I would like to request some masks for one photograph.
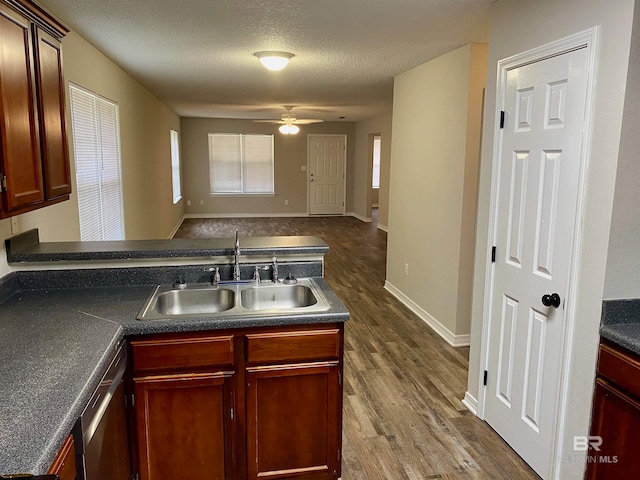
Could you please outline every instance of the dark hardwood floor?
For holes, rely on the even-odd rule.
[[[466,389],[469,348],[452,348],[410,311],[384,289],[386,253],[386,234],[371,224],[364,223],[352,217],[325,217],[319,218],[185,219],[174,238],[231,237],[237,227],[240,236],[315,235],[325,240],[331,248],[325,259],[325,278],[350,311],[351,317],[346,326],[342,480],[459,479],[534,479],[539,478],[488,425],[470,413],[461,402]]]

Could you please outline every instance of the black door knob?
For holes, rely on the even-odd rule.
[[[546,294],[542,296],[542,303],[544,306],[558,308],[560,305],[561,301],[560,297],[557,293],[554,293],[550,294]]]

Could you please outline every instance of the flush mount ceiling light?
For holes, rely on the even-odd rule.
[[[255,52],[253,55],[257,57],[264,67],[272,71],[277,71],[281,70],[286,67],[290,60],[294,55],[290,53],[285,52],[269,51]]]

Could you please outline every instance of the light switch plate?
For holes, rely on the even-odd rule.
[[[302,165],[301,167],[301,171],[307,171],[307,167],[306,165]]]

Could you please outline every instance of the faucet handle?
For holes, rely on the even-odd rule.
[[[259,271],[260,267],[256,265],[255,267],[253,279],[256,284],[260,284],[261,280],[260,273]]]

